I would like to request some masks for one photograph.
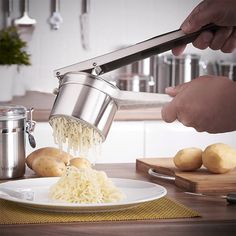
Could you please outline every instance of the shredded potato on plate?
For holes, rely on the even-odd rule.
[[[89,204],[94,203],[108,203],[117,202],[125,198],[125,196],[112,182],[107,176],[105,172],[95,170],[90,168],[86,168],[78,169],[73,166],[68,167],[65,175],[61,177],[57,183],[51,187],[50,192],[50,198],[54,200],[58,200],[65,201],[71,203],[85,203]]]

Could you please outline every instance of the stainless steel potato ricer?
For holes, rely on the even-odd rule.
[[[210,24],[198,31],[190,34],[186,34],[180,29],[155,37],[129,47],[124,48],[98,57],[65,67],[54,71],[55,76],[59,78],[59,87],[57,91],[57,96],[53,105],[49,119],[56,117],[69,117],[89,126],[96,130],[102,137],[104,142],[108,133],[114,117],[118,109],[127,109],[155,107],[159,107],[171,100],[170,96],[163,94],[159,94],[140,92],[121,91],[114,85],[102,78],[102,74],[132,63],[166,51],[178,46],[192,42],[202,31],[207,30],[214,32],[218,29],[218,26]]]

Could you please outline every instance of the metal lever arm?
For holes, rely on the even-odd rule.
[[[85,72],[97,75],[102,74],[132,63],[136,61],[144,59],[156,54],[158,54],[169,50],[175,47],[192,42],[201,32],[206,30],[214,32],[220,27],[213,24],[210,24],[205,26],[198,31],[189,34],[185,34],[181,29],[177,30],[155,37],[139,43],[132,46],[128,47],[109,53],[78,63],[59,69],[54,71],[55,76],[59,77],[69,72]]]

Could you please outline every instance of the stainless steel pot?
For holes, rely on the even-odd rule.
[[[183,83],[188,82],[200,76],[200,71],[205,68],[205,64],[201,61],[200,60],[200,55],[194,54],[184,54],[180,56],[174,56],[170,54],[165,54],[167,55],[162,55],[157,57],[156,76],[155,75],[156,85],[156,92],[161,93],[165,92],[165,88],[169,86],[175,86]]]
[[[217,65],[218,71],[218,75],[225,76],[234,81],[236,81],[236,63],[232,62],[224,61],[220,61],[215,65]]]
[[[153,56],[142,60],[138,61],[128,65],[116,70],[116,75],[114,79],[114,81],[118,88],[122,90],[138,92],[154,92],[155,84],[153,74],[155,64],[154,61],[155,57]]]
[[[152,76],[133,75],[121,75],[116,78],[115,82],[118,88],[122,90],[128,91],[141,92],[153,92],[153,89],[155,84]]]
[[[1,105],[0,108],[0,179],[7,179],[21,177],[25,174],[25,133],[28,133],[32,144],[33,140],[31,132],[33,131],[35,123],[31,120],[26,120],[28,112],[26,108],[22,106],[6,105]],[[30,119],[32,110],[29,110],[30,114]]]
[[[137,61],[131,64],[129,64],[118,69],[118,74],[121,75],[135,75],[146,76],[153,75],[154,66],[154,62],[155,56],[152,56],[143,60]]]

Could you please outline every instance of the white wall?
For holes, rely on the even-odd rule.
[[[48,21],[51,14],[50,7],[51,0],[29,0],[30,4],[30,16],[37,20],[37,24],[32,34],[29,29],[25,30],[22,36],[28,40],[28,50],[32,55],[32,66],[25,71],[25,81],[27,90],[36,90],[48,92],[52,92],[53,88],[57,87],[57,79],[53,78],[53,70],[65,66],[114,50],[123,45],[129,45],[169,31],[177,29],[193,7],[201,1],[197,0],[98,0],[91,0],[91,8],[89,22],[89,41],[90,49],[86,51],[81,46],[79,14],[81,10],[81,0],[61,0],[61,14],[64,20],[63,23],[58,31],[51,30]],[[209,50],[205,50],[202,56],[208,59],[213,59],[221,57],[231,58],[232,55],[224,55],[218,52],[213,52]],[[19,9],[19,0],[13,0],[14,4],[14,10],[12,16],[14,19],[21,16]],[[4,14],[0,14],[0,26],[3,27],[3,21]],[[188,51],[193,52],[202,53],[199,51],[189,46]],[[2,5],[2,0],[0,0],[0,4]]]
[[[196,131],[192,128],[183,126],[182,124],[176,121],[175,123],[168,124],[163,121],[131,121],[127,122],[123,121],[115,121],[113,123],[106,140],[102,145],[101,153],[101,157],[96,160],[97,163],[134,163],[137,158],[154,157],[172,157],[181,149],[189,147],[197,147],[203,150],[209,145],[216,143],[224,143],[230,145],[234,148],[236,148],[235,137],[236,139],[236,131],[232,132],[218,134],[200,133]],[[34,136],[36,141],[37,149],[40,148],[49,146],[54,147],[59,147],[54,142],[52,134],[52,129],[48,122],[38,122],[35,127]],[[26,155],[30,154],[34,149],[31,148],[27,139],[26,141]],[[91,162],[95,161],[95,156],[91,154],[89,158]],[[63,149],[67,151],[66,144]]]

